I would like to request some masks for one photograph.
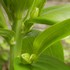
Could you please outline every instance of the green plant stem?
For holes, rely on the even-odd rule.
[[[15,46],[11,45],[10,48],[10,64],[9,68],[10,70],[14,70],[14,66],[12,65],[14,65],[13,61],[14,63],[13,58],[14,56],[13,51],[13,47]]]
[[[18,56],[19,56],[21,52],[22,42],[22,33],[21,35],[22,29],[22,21],[21,20],[17,20],[16,31],[16,35],[15,36],[16,40],[15,51],[15,55]],[[16,53],[17,53],[17,54],[16,55]]]

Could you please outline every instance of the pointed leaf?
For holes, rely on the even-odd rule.
[[[34,46],[34,53],[38,54],[39,55],[50,46],[56,42],[69,35],[70,35],[70,19],[69,19],[67,20],[66,20],[60,23],[58,23],[50,27],[43,32],[39,35],[37,36],[35,40],[33,46],[34,44],[33,48]]]

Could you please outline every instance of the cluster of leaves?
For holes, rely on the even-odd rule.
[[[64,55],[62,46],[61,41],[61,39],[69,35],[70,35],[70,4],[63,5],[46,8],[43,8],[46,1],[47,0],[20,0],[20,2],[19,4],[19,0],[0,0],[0,36],[2,36],[8,44],[10,47],[10,58],[9,70],[70,70],[70,67],[65,64],[64,61]],[[32,28],[32,27],[34,23],[38,23],[45,24],[50,26],[49,28],[44,30],[45,31],[40,31],[35,29],[34,31]],[[4,11],[6,12],[9,22],[9,26],[7,24],[5,16]],[[2,62],[0,65],[1,70],[2,70]],[[9,28],[10,25],[11,28]]]

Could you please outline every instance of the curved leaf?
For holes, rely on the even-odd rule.
[[[10,40],[14,35],[14,32],[10,30],[0,28],[0,36],[7,38]]]
[[[33,5],[33,9],[34,7],[38,7],[39,9],[41,9],[45,1],[47,0],[42,0],[42,1],[41,0],[20,0],[20,5],[19,5],[19,0],[16,1],[16,0],[3,0],[4,4],[2,3],[2,0],[1,0],[1,2],[4,8],[7,8],[11,15],[12,14],[12,16],[18,18],[19,19],[22,18],[24,16],[25,17],[25,15],[23,15],[23,12],[25,14],[27,9],[28,10],[29,9],[29,11],[32,10],[30,8],[32,8]],[[9,14],[7,13],[7,14]],[[5,4],[5,5],[4,4]],[[6,6],[6,7],[5,6]],[[5,9],[6,10],[6,9]],[[28,14],[28,13],[27,14]]]
[[[22,53],[28,53],[32,54],[33,52],[33,43],[35,39],[38,35],[38,34],[42,32],[35,30],[31,30],[30,32],[23,37],[23,41],[22,48]],[[51,56],[56,58],[62,61],[64,61],[64,57],[63,50],[62,46],[60,42],[59,42],[57,43],[56,43],[47,49],[46,50],[43,54]]]
[[[54,58],[48,56],[42,55],[39,59],[37,63],[33,64],[33,66],[32,70],[70,70],[70,67],[65,64],[62,62]]]
[[[33,46],[34,44],[33,48],[34,46],[34,53],[38,54],[39,55],[50,46],[56,42],[69,35],[70,35],[70,19],[69,19],[67,20],[66,20],[60,23],[54,25],[50,27],[43,32],[41,34],[37,36],[35,40]]]
[[[50,8],[44,9],[40,16],[47,19],[48,20],[53,21],[55,23],[63,21],[70,18],[69,13],[70,15],[70,11],[69,7],[70,9],[70,4],[64,4],[66,5],[61,5],[60,7],[60,5],[55,7],[55,6]],[[55,20],[55,18],[56,18],[56,19]]]
[[[67,5],[62,5],[50,7],[43,10],[42,11],[39,17],[32,19],[28,20],[29,24],[31,22],[40,23],[44,24],[42,23],[50,25],[57,23],[58,22],[60,22],[70,18],[70,4],[65,4]]]

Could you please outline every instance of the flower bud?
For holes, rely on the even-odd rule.
[[[31,12],[31,16],[29,17],[33,18],[37,17],[39,13],[39,8],[35,7],[35,9]]]

